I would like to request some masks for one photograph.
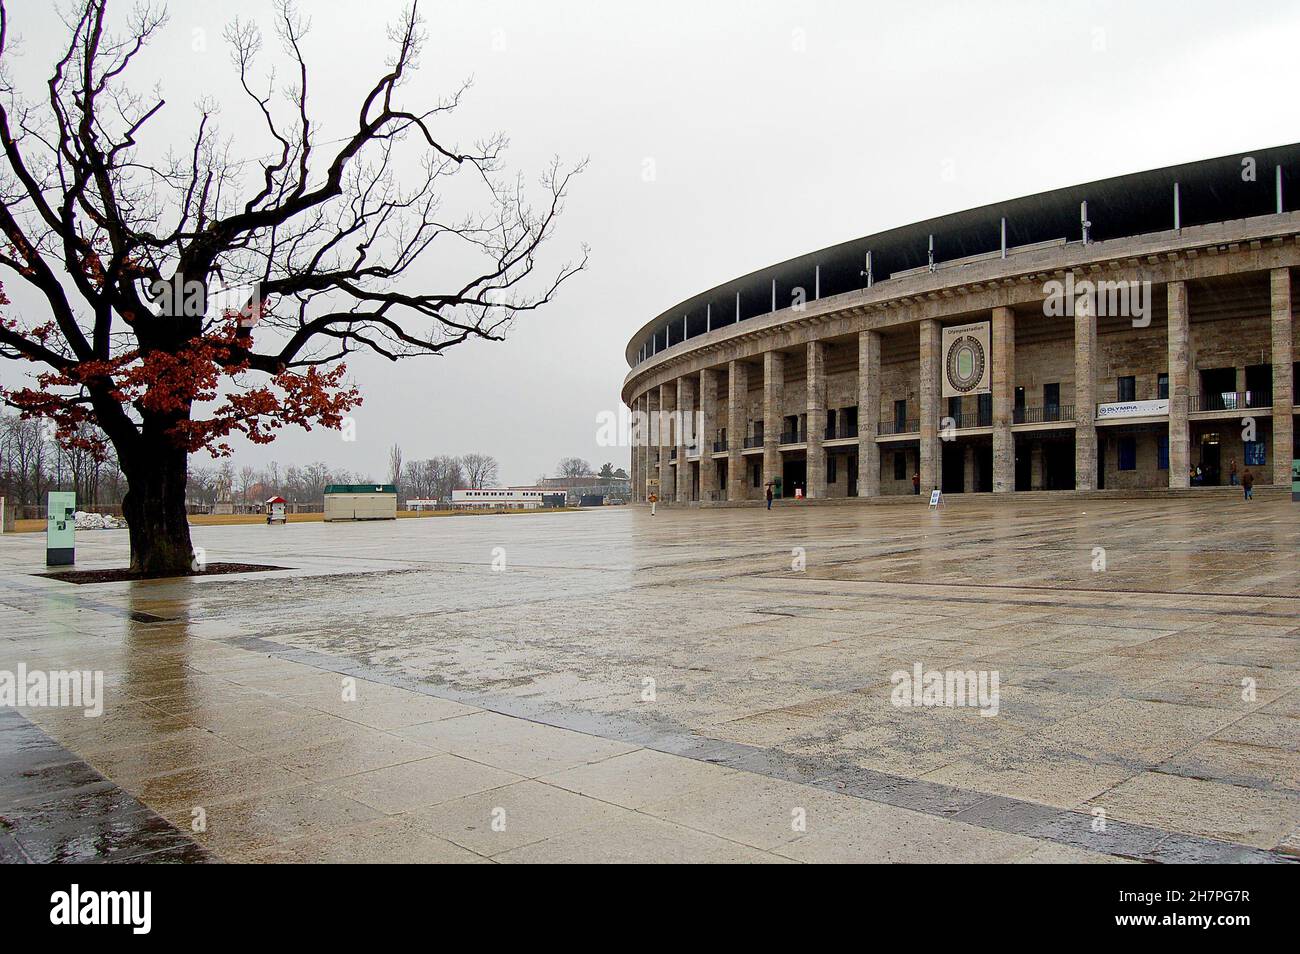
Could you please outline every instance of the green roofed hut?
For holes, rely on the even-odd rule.
[[[332,484],[326,486],[324,493],[323,519],[328,522],[340,521],[396,519],[397,505],[397,490],[394,484]]]

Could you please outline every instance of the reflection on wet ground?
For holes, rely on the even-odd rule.
[[[39,535],[6,536],[0,549],[0,665],[104,670],[106,712],[93,720],[69,709],[29,708],[22,713],[86,765],[49,775],[64,790],[101,785],[148,807],[192,836],[222,860],[581,860],[1284,860],[1300,852],[1300,511],[1286,500],[955,500],[937,514],[922,503],[763,510],[643,510],[409,520],[393,523],[195,528],[209,559],[292,565],[293,570],[242,577],[73,586],[31,577],[44,555]],[[998,716],[970,707],[899,707],[891,703],[894,672],[923,669],[998,672]],[[115,566],[126,560],[122,534],[79,533],[78,566]],[[8,789],[0,789],[0,815],[10,816]]]
[[[175,827],[109,781],[12,709],[0,709],[0,863],[111,862],[188,863],[206,861],[206,853]]]

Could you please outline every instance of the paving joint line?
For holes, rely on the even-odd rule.
[[[832,761],[822,762],[772,749],[707,738],[676,726],[657,728],[620,715],[585,712],[561,705],[534,705],[524,700],[461,689],[448,685],[436,686],[412,676],[390,673],[352,659],[279,643],[266,637],[234,637],[227,641],[329,672],[352,676],[434,697],[471,705],[490,712],[717,765],[936,816],[959,820],[979,827],[1119,857],[1149,862],[1173,863],[1197,861],[1265,863],[1298,863],[1300,859],[1266,849],[1122,821],[1108,821],[1106,832],[1092,832],[1093,815],[989,793],[968,790]],[[999,797],[1037,824],[1010,829],[960,814]],[[906,789],[909,797],[900,802],[888,796]],[[1051,813],[1044,822],[1037,814],[1045,811]],[[951,805],[962,805],[955,811],[944,810]],[[1116,844],[1116,832],[1126,843]]]

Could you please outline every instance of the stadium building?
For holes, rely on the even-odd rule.
[[[629,341],[622,397],[638,423],[632,457],[633,497],[708,504],[760,499],[768,482],[813,499],[907,494],[941,488],[946,494],[1062,490],[1133,492],[1226,485],[1249,469],[1257,485],[1289,485],[1296,448],[1296,323],[1292,286],[1300,255],[1300,154],[1299,143],[1123,176],[952,214],[826,248],[726,282],[676,305],[644,325]]]

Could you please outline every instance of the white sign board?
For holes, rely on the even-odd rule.
[[[1156,400],[1106,403],[1097,405],[1096,420],[1136,417],[1161,416],[1168,415],[1168,399]]]
[[[991,393],[991,322],[985,321],[956,326],[944,327],[941,334],[943,370],[942,395],[947,398],[971,394]]]
[[[933,489],[930,497],[929,508],[935,508],[944,506],[942,498],[942,492],[938,489]]]

